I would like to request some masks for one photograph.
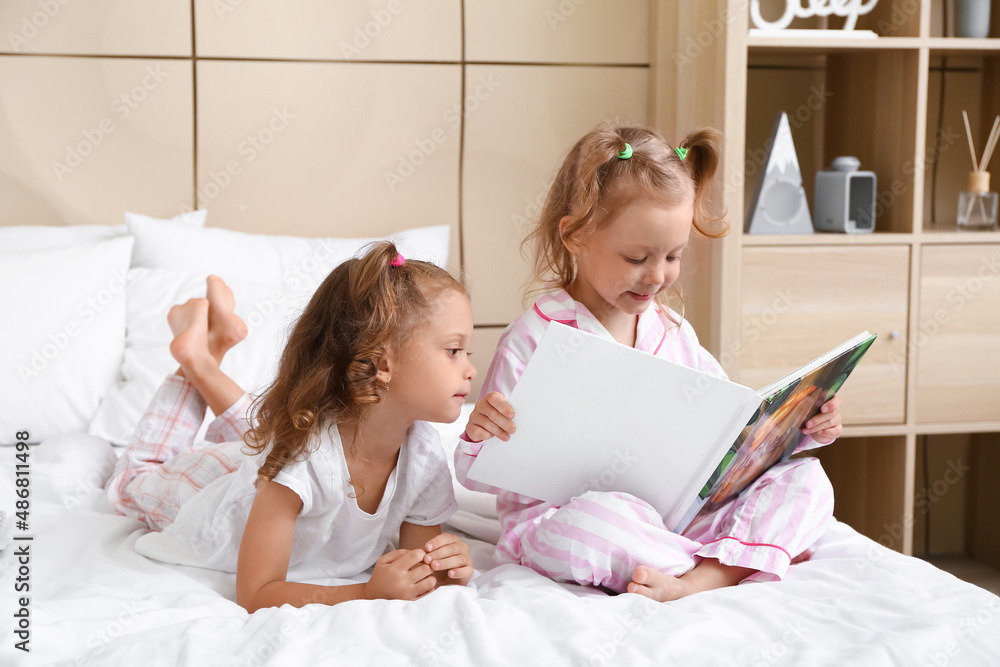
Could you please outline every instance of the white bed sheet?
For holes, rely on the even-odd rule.
[[[491,544],[472,540],[477,573],[469,587],[445,587],[418,601],[354,601],[335,606],[281,607],[248,614],[235,603],[235,575],[158,563],[136,554],[132,544],[145,530],[138,522],[113,514],[101,489],[115,455],[104,440],[82,434],[50,439],[31,450],[31,654],[14,650],[11,632],[16,562],[10,546],[0,554],[0,586],[4,629],[0,665],[135,665],[476,665],[733,664],[757,666],[788,665],[1000,665],[1000,598],[917,559],[896,554],[839,523],[828,532],[811,561],[793,567],[784,582],[748,584],[696,595],[673,603],[658,604],[636,595],[608,596],[594,589],[556,584],[521,566],[493,566]],[[0,448],[0,490],[8,495],[13,477],[14,448]],[[299,571],[291,574],[327,584],[319,572]]]

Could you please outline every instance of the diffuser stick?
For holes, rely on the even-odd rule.
[[[964,109],[963,112],[963,116],[971,157],[974,171],[980,171],[975,153],[973,140],[972,138],[970,125],[967,113]]]
[[[991,129],[984,152],[979,165],[979,173],[985,172],[988,167],[998,139],[998,127],[1000,127],[1000,116],[997,116]],[[980,213],[983,219],[988,219],[984,201],[982,197],[977,198],[979,203]]]
[[[993,152],[1000,137],[1000,133],[998,133],[998,128],[1000,128],[1000,116],[997,116],[994,122],[987,144],[984,154],[980,163],[979,171],[985,171],[988,167],[992,157]]]

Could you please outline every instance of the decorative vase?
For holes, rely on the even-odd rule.
[[[954,0],[954,33],[956,37],[975,38],[985,38],[989,36],[990,20],[990,0]]]

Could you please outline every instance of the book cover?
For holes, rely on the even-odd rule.
[[[556,322],[548,327],[508,399],[515,411],[517,429],[507,442],[492,438],[482,447],[468,473],[470,479],[559,505],[588,491],[623,491],[646,500],[670,523],[680,520],[720,460],[760,404],[760,396],[750,388]]]
[[[837,393],[877,337],[865,331],[821,357],[758,392],[762,398],[760,405],[698,495],[697,499],[680,524],[685,527],[712,512],[747,488],[772,466],[788,459],[808,436],[801,432],[802,425],[819,412],[820,408]]]

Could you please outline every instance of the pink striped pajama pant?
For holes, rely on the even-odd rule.
[[[212,421],[206,433],[206,442],[196,444],[195,439],[206,414],[207,404],[191,383],[183,377],[170,374],[159,388],[139,423],[134,437],[118,461],[115,470],[106,485],[109,502],[117,512],[144,522],[153,530],[161,530],[173,522],[182,504],[215,479],[236,470],[246,456],[241,453],[243,435],[250,428],[245,418],[252,401],[246,393],[228,409]]]
[[[793,459],[774,466],[736,498],[678,534],[668,531],[654,507],[630,494],[615,492],[587,492],[559,508],[549,508],[538,516],[531,517],[533,506],[504,517],[506,525],[518,524],[502,536],[498,548],[500,559],[517,561],[555,580],[598,586],[624,593],[636,566],[645,565],[675,576],[682,575],[704,558],[716,558],[724,565],[748,567],[759,571],[746,580],[771,581],[782,579],[792,559],[804,552],[821,537],[832,520],[833,489],[817,458]]]

